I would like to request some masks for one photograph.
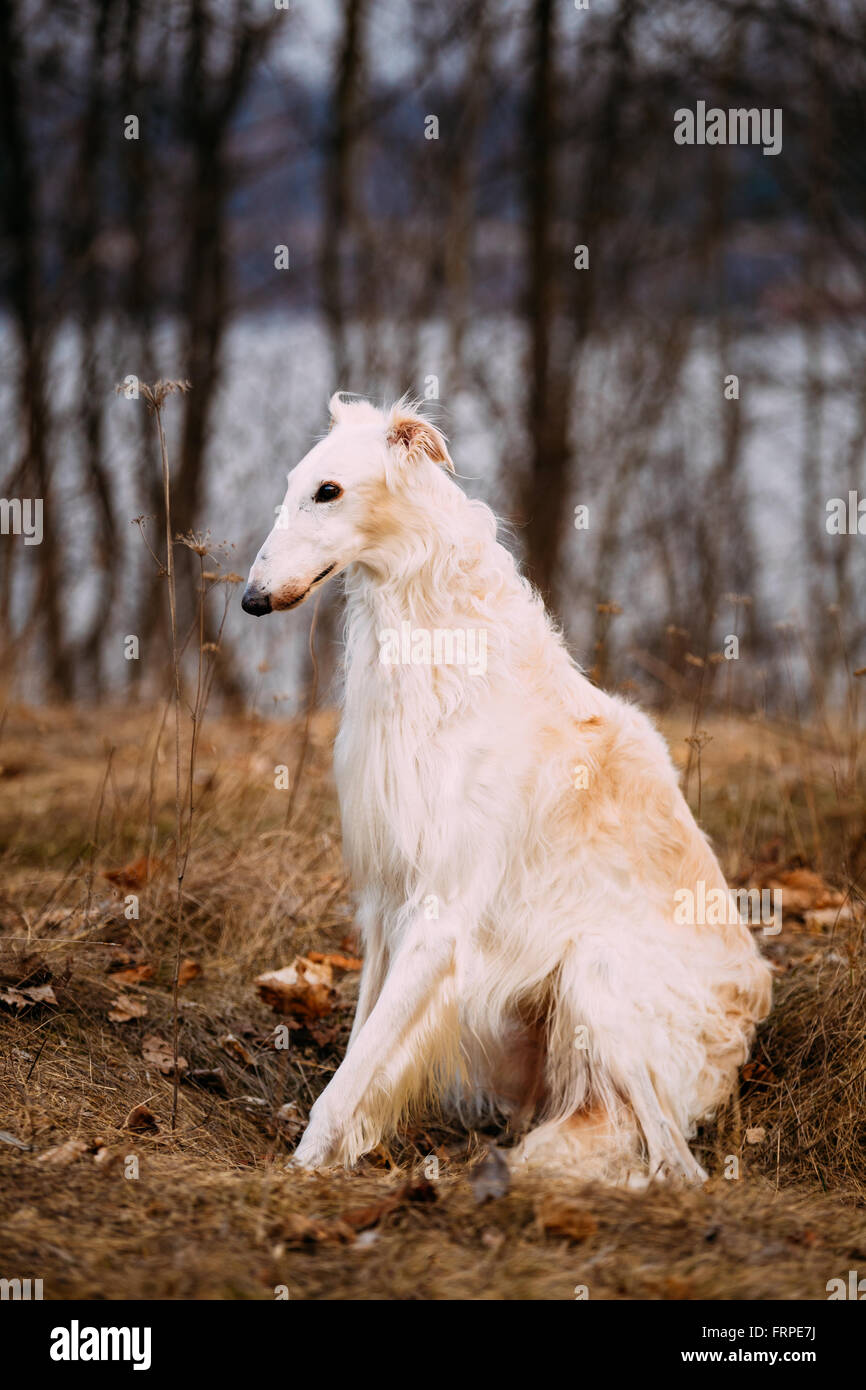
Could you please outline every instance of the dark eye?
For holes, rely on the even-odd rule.
[[[324,482],[320,486],[314,498],[315,503],[320,503],[329,502],[337,499],[342,495],[343,489],[337,484],[333,482]]]

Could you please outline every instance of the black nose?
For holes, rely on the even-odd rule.
[[[271,596],[256,585],[250,584],[246,588],[241,601],[241,605],[244,611],[254,616],[261,616],[271,611]]]

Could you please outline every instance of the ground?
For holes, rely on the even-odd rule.
[[[783,886],[786,919],[780,935],[758,935],[776,970],[776,1002],[731,1106],[695,1142],[711,1180],[702,1188],[622,1192],[526,1176],[505,1179],[497,1156],[510,1136],[452,1131],[430,1116],[346,1173],[310,1176],[285,1168],[310,1106],[344,1053],[357,987],[357,955],[330,765],[334,718],[317,714],[305,741],[302,722],[207,718],[197,747],[192,833],[183,900],[176,1112],[172,1040],[175,959],[173,716],[141,708],[85,710],[7,709],[0,736],[0,1219],[3,1278],[42,1278],[46,1298],[574,1299],[577,1291],[595,1299],[825,1299],[828,1280],[866,1267],[866,1045],[861,878],[866,865],[864,797],[855,773],[856,742],[841,732],[735,720],[701,721],[710,737],[688,745],[689,712],[661,720],[681,766],[693,751],[688,790],[733,882]],[[288,1013],[275,1013],[254,982],[302,956],[319,968],[286,991]]]

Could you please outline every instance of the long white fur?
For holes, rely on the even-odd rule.
[[[517,1157],[617,1183],[676,1173],[696,1181],[705,1175],[687,1146],[697,1124],[728,1098],[770,998],[770,976],[745,923],[712,926],[674,921],[676,890],[726,887],[716,858],[688,810],[663,738],[638,708],[593,686],[574,664],[538,596],[498,540],[495,516],[456,485],[443,436],[403,401],[387,412],[337,395],[331,400],[332,428],[292,472],[279,521],[254,562],[249,581],[278,608],[293,606],[326,579],[344,571],[347,602],[344,709],[335,754],[345,853],[357,893],[365,956],[357,1012],[346,1058],[316,1103],[294,1158],[311,1169],[352,1162],[392,1132],[410,1107],[432,1099],[468,1122],[496,1113],[533,1126]],[[414,629],[483,629],[488,661],[483,675],[463,665],[382,664],[381,634],[408,621]],[[343,487],[339,500],[323,504],[312,500],[325,480]]]

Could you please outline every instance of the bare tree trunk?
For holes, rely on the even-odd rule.
[[[815,38],[809,66],[808,106],[810,115],[807,151],[809,178],[803,269],[803,279],[806,290],[802,321],[804,353],[803,400],[803,439],[801,461],[803,500],[804,553],[807,557],[810,586],[811,627],[814,634],[813,678],[819,703],[824,700],[834,636],[827,612],[828,599],[826,583],[827,555],[822,457],[825,389],[823,356],[824,336],[819,316],[823,311],[824,267],[825,198],[827,121],[821,82],[823,46],[820,34]],[[818,6],[817,19],[819,24],[825,17],[823,4]]]
[[[41,636],[49,694],[55,698],[67,698],[71,688],[71,669],[61,603],[62,568],[48,443],[49,421],[46,382],[46,343],[49,315],[43,300],[38,250],[40,243],[34,170],[31,162],[25,116],[23,56],[19,35],[21,20],[12,0],[0,6],[0,120],[7,157],[7,187],[3,201],[6,234],[11,254],[9,295],[19,346],[17,393],[23,439],[23,453],[6,490],[26,496],[31,488],[43,507],[43,543],[31,551],[31,560],[39,569],[31,618],[24,626],[24,631]]]
[[[102,362],[102,339],[108,328],[101,273],[97,260],[101,202],[100,167],[107,116],[103,88],[111,0],[101,0],[94,14],[93,48],[89,64],[90,86],[70,203],[74,211],[69,261],[80,289],[79,315],[82,335],[82,380],[80,414],[84,446],[84,465],[97,510],[96,543],[91,557],[94,571],[99,574],[99,592],[90,624],[79,645],[76,662],[76,679],[98,699],[102,692],[101,660],[105,633],[116,590],[118,541],[111,489],[104,458],[103,423],[107,380]]]
[[[323,189],[325,214],[322,230],[320,253],[320,282],[324,315],[331,343],[334,388],[350,388],[350,365],[347,338],[346,287],[346,253],[351,249],[354,206],[351,174],[353,146],[356,138],[356,104],[361,72],[365,0],[344,0],[342,37],[335,81],[332,120],[325,141],[324,185]]]
[[[323,201],[325,213],[320,235],[319,278],[323,311],[331,349],[333,389],[357,389],[362,384],[354,382],[348,337],[350,316],[347,287],[354,269],[349,263],[356,240],[357,229],[352,174],[354,149],[357,141],[357,100],[362,76],[365,0],[344,0],[342,11],[342,32],[335,76],[331,119],[324,143]],[[319,698],[327,696],[336,672],[336,645],[342,610],[337,597],[331,592],[322,597],[316,625],[316,650],[319,674],[317,684]],[[305,648],[302,682],[309,688],[313,675],[308,652]]]
[[[556,285],[557,251],[551,243],[551,227],[557,193],[554,162],[554,131],[556,88],[554,57],[556,40],[554,0],[535,0],[532,18],[531,82],[526,121],[527,167],[526,196],[529,224],[529,281],[527,301],[530,340],[527,428],[532,462],[522,490],[520,512],[524,519],[528,570],[547,601],[551,600],[563,525],[563,500],[567,461],[566,430],[567,404],[561,397],[554,359],[554,338],[557,314]]]
[[[472,253],[476,213],[474,180],[479,141],[486,104],[491,34],[487,12],[487,0],[474,0],[466,15],[467,28],[473,36],[460,97],[460,114],[450,164],[451,187],[448,222],[445,232],[445,256],[444,269],[449,318],[448,389],[463,386],[465,336],[471,312],[472,288]]]
[[[571,403],[583,353],[590,344],[599,271],[605,251],[604,234],[617,212],[618,167],[622,155],[621,112],[632,64],[631,42],[636,10],[635,0],[623,0],[612,20],[607,45],[608,77],[597,105],[599,114],[587,140],[587,152],[574,204],[577,210],[575,243],[589,247],[590,270],[572,270],[572,245],[553,243],[552,228],[558,192],[554,155],[561,133],[557,120],[558,84],[554,58],[557,45],[554,7],[550,0],[536,0],[533,13],[532,77],[526,129],[528,170],[527,193],[530,226],[528,315],[530,327],[530,384],[527,422],[532,463],[523,487],[521,513],[525,521],[529,571],[547,600],[556,608],[560,555],[566,524],[566,482],[574,483],[579,470],[570,439]],[[568,272],[576,276],[567,312],[556,286]],[[606,288],[620,294],[628,267],[617,265],[617,275],[608,273]]]
[[[225,150],[227,132],[250,73],[280,17],[276,12],[265,23],[253,24],[242,1],[238,3],[235,18],[236,30],[227,67],[219,74],[208,63],[213,27],[203,0],[192,0],[184,77],[184,125],[194,161],[190,233],[186,263],[182,316],[186,326],[185,373],[191,383],[183,421],[179,466],[173,492],[173,512],[176,534],[195,529],[204,485],[205,454],[221,366],[222,348],[228,313],[226,204],[231,189]],[[225,643],[215,673],[223,696],[236,704],[242,699],[238,674],[230,669]],[[181,631],[192,621],[194,584],[183,584],[179,590]],[[204,642],[215,640],[208,614]]]
[[[134,373],[141,381],[154,382],[160,375],[154,353],[153,338],[158,289],[153,272],[152,222],[155,192],[154,152],[149,131],[144,122],[138,140],[127,142],[124,163],[124,186],[126,221],[134,247],[124,294],[129,357],[120,364],[119,378]],[[141,0],[127,0],[123,33],[124,66],[122,83],[126,110],[141,113],[146,97],[147,85],[141,54],[145,13]],[[163,504],[159,455],[151,419],[146,410],[135,411],[138,433],[136,452],[139,495],[146,500],[146,515],[158,518]],[[143,650],[149,650],[158,632],[165,630],[165,605],[163,599],[163,580],[152,566],[149,556],[142,552],[142,590],[134,614],[130,613],[129,631],[139,635]],[[131,683],[138,688],[150,668],[145,661],[126,662]]]

